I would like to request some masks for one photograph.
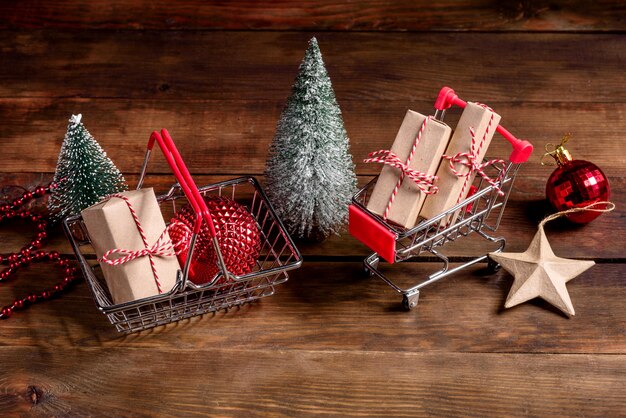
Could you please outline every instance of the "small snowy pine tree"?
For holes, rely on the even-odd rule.
[[[356,178],[353,161],[349,151],[349,143],[338,104],[316,39],[311,38],[289,98],[278,123],[276,133],[271,145],[265,172],[269,198],[290,232],[300,238],[321,239],[339,231],[346,222],[350,200],[356,189]]]
[[[81,122],[82,114],[71,116],[58,159],[57,166],[53,181],[55,187],[52,191],[48,205],[49,210],[52,221],[56,223],[71,215],[77,214],[82,210],[96,203],[103,197],[110,194],[127,190],[127,186],[122,175],[97,142],[86,129]]]

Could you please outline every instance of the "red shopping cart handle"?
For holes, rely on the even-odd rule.
[[[349,233],[381,256],[385,260],[392,265],[395,262],[397,234],[395,234],[388,228],[374,219],[372,215],[354,204],[349,205]]]
[[[512,163],[522,163],[527,161],[533,151],[533,146],[529,141],[523,140],[517,138],[502,126],[498,125],[497,130],[506,140],[510,142],[513,147],[513,150],[509,158]],[[461,100],[451,87],[443,87],[440,92],[435,102],[435,109],[440,110],[445,110],[454,105],[465,108],[468,102]]]
[[[211,215],[205,202],[190,174],[171,137],[166,129],[162,129],[160,134],[155,130],[151,135],[147,147],[148,151],[152,151],[155,142],[157,142],[182,189],[193,208],[196,218],[193,230],[194,233],[199,233],[203,221],[207,223],[212,238],[216,237],[216,232]]]

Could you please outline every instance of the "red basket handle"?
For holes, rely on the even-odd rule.
[[[223,275],[229,278],[235,277],[228,271],[221,251],[212,217],[205,202],[188,170],[169,133],[166,129],[162,129],[160,133],[155,130],[151,135],[148,142],[146,154],[139,179],[137,189],[140,189],[144,180],[148,162],[155,143],[158,143],[172,171],[184,193],[194,210],[195,218],[195,222],[187,259],[183,272],[183,277],[182,288],[186,287],[188,274],[197,235],[200,231],[203,220],[208,225],[210,236],[217,258],[217,263]],[[201,285],[204,287],[211,286],[219,279],[219,275],[217,275],[211,282]]]
[[[149,154],[152,150],[155,142],[158,143],[168,163],[186,196],[194,210],[196,218],[193,231],[195,234],[199,233],[203,219],[207,223],[212,238],[216,237],[216,233],[212,217],[204,200],[190,174],[171,137],[166,129],[162,129],[160,135],[157,130],[152,133],[148,142],[146,159],[142,173],[142,180],[144,174]]]
[[[499,124],[496,130],[513,146],[513,150],[509,158],[512,163],[521,163],[526,162],[532,153],[533,149],[533,145],[529,141],[523,140],[517,138],[502,126]],[[435,109],[438,110],[443,111],[454,105],[465,108],[468,102],[461,100],[451,87],[443,87],[440,92],[435,102]]]

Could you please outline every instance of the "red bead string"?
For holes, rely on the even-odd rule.
[[[15,310],[23,309],[34,303],[49,299],[61,293],[79,277],[76,273],[76,268],[72,266],[72,259],[67,257],[61,257],[57,251],[44,252],[40,250],[36,251],[47,237],[47,221],[42,215],[34,214],[27,210],[20,210],[22,206],[32,200],[43,196],[55,186],[50,185],[45,187],[41,186],[32,191],[28,191],[10,204],[0,205],[0,222],[7,220],[18,218],[29,220],[35,224],[37,233],[33,239],[22,247],[18,253],[0,254],[0,263],[9,266],[0,272],[0,283],[4,283],[20,269],[32,263],[50,261],[54,262],[63,272],[65,276],[59,283],[37,294],[33,293],[21,298],[17,298],[10,304],[0,309],[0,319],[8,319]]]

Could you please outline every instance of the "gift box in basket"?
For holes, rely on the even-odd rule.
[[[447,146],[436,174],[438,188],[440,192],[427,196],[419,214],[420,219],[431,219],[444,212],[463,201],[469,194],[475,178],[478,174],[496,189],[499,194],[503,193],[497,184],[500,176],[504,174],[505,166],[505,161],[501,159],[491,159],[483,162],[501,118],[497,113],[487,106],[479,103],[467,102],[453,134]],[[443,226],[453,224],[460,212],[456,211],[440,221]],[[486,174],[485,167],[499,165],[499,171],[498,178],[493,178]]]
[[[81,215],[99,261],[112,301],[118,304],[170,292],[176,284],[176,275],[180,267],[153,189],[149,188],[120,193],[106,198],[105,200],[82,211]]]
[[[391,149],[372,152],[364,162],[384,164],[380,175],[355,194],[349,213],[349,232],[375,252],[364,260],[366,272],[379,277],[403,296],[403,305],[408,308],[414,307],[421,288],[470,265],[487,260],[486,253],[451,269],[447,258],[440,248],[449,242],[464,238],[473,233],[498,246],[493,252],[501,252],[505,244],[504,238],[490,236],[487,231],[494,231],[498,228],[518,167],[529,158],[533,148],[529,142],[517,139],[499,124],[500,116],[486,105],[462,101],[451,88],[443,87],[435,103],[435,115],[427,117],[412,111],[408,111]],[[437,258],[442,262],[442,268],[431,274],[422,282],[407,288],[401,287],[379,269],[378,265],[381,258],[391,264],[416,257],[424,253]],[[496,130],[514,147],[508,161],[486,158],[489,146]],[[445,111],[453,105],[464,109],[454,132],[442,122]]]
[[[365,162],[372,163],[382,163],[383,167],[367,204],[367,209],[398,225],[409,228],[414,226],[427,195],[438,192],[438,187],[433,183],[436,179],[435,175],[442,155],[448,143],[451,133],[451,128],[442,122],[430,117],[408,110],[402,124],[390,150],[382,150],[371,153]]]
[[[466,198],[476,175],[480,174],[494,185],[496,180],[488,178],[484,171],[485,165],[504,164],[504,160],[497,159],[482,163],[501,117],[487,106],[476,103],[467,103],[454,132],[441,120],[409,110],[406,115],[391,149],[372,152],[364,162],[369,163],[382,163],[383,167],[368,200],[367,210],[380,216],[385,220],[408,229],[414,227],[420,220],[433,218]],[[454,223],[454,217],[442,220],[442,224]]]
[[[299,267],[302,262],[301,256],[256,180],[251,177],[242,177],[198,188],[192,178],[168,132],[164,130],[151,134],[137,190],[114,195],[83,211],[82,215],[64,220],[64,228],[75,252],[98,307],[121,332],[134,332],[197,315],[239,305],[272,295],[276,286],[288,280],[287,271]],[[151,189],[141,189],[154,143],[159,145],[178,182],[164,195],[156,197]],[[96,253],[100,266],[87,262],[91,247]],[[162,213],[174,221],[166,227]]]

